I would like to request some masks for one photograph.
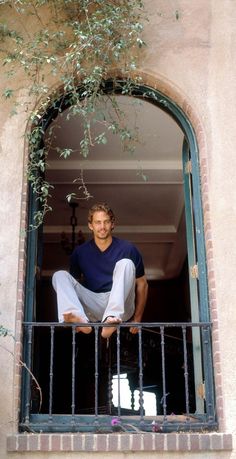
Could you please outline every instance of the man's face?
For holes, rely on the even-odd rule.
[[[93,215],[92,222],[88,224],[89,228],[93,233],[95,238],[105,240],[112,236],[111,235],[112,230],[114,227],[114,223],[112,223],[110,218],[108,214],[106,212],[102,211],[96,211]]]

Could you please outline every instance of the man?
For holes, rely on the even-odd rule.
[[[70,272],[60,271],[54,273],[52,283],[57,294],[58,314],[60,322],[82,323],[89,326],[78,327],[75,329],[84,333],[89,333],[93,330],[89,325],[89,321],[101,321],[111,326],[102,328],[102,337],[109,338],[116,329],[113,325],[132,319],[133,322],[141,322],[147,298],[148,286],[144,271],[142,258],[136,247],[129,242],[112,236],[115,222],[114,213],[106,203],[95,204],[89,211],[88,218],[88,226],[93,234],[93,239],[88,241],[81,245],[76,247],[72,254]],[[130,332],[134,334],[139,330],[131,325]]]

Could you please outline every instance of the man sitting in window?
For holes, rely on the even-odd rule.
[[[52,280],[54,288],[57,294],[58,314],[59,322],[82,323],[88,323],[88,326],[79,327],[75,329],[84,333],[90,333],[93,329],[89,326],[89,322],[101,321],[111,326],[102,328],[102,334],[103,338],[109,338],[116,329],[114,325],[131,319],[135,322],[141,322],[147,297],[148,288],[142,258],[136,247],[129,242],[112,236],[115,220],[114,213],[106,203],[95,204],[89,211],[88,218],[88,225],[93,234],[93,239],[88,241],[81,245],[76,247],[72,254],[70,272],[60,271],[55,272]],[[130,333],[137,333],[137,328],[130,326]]]

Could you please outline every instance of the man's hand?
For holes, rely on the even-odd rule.
[[[130,331],[131,334],[137,334],[139,330],[139,328],[137,327],[130,327],[129,331]]]
[[[142,317],[142,315],[137,316],[135,313],[134,316],[132,318],[132,322],[137,323],[141,323]],[[131,332],[129,333],[136,334],[137,334],[139,330],[139,328],[137,327],[131,326],[129,330]]]

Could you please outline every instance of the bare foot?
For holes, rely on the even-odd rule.
[[[63,314],[64,320],[65,322],[74,323],[87,323],[87,320],[79,316],[72,312],[68,312]],[[92,329],[93,328],[89,326],[87,327],[76,327],[76,332],[80,332],[80,331],[86,334],[87,334],[91,333]]]
[[[113,326],[109,327],[103,327],[102,332],[102,334],[101,332],[103,338],[108,338],[115,332],[117,327],[112,327]],[[105,321],[104,323],[109,324],[117,324],[121,323],[121,319],[118,318],[113,316],[108,316]]]

